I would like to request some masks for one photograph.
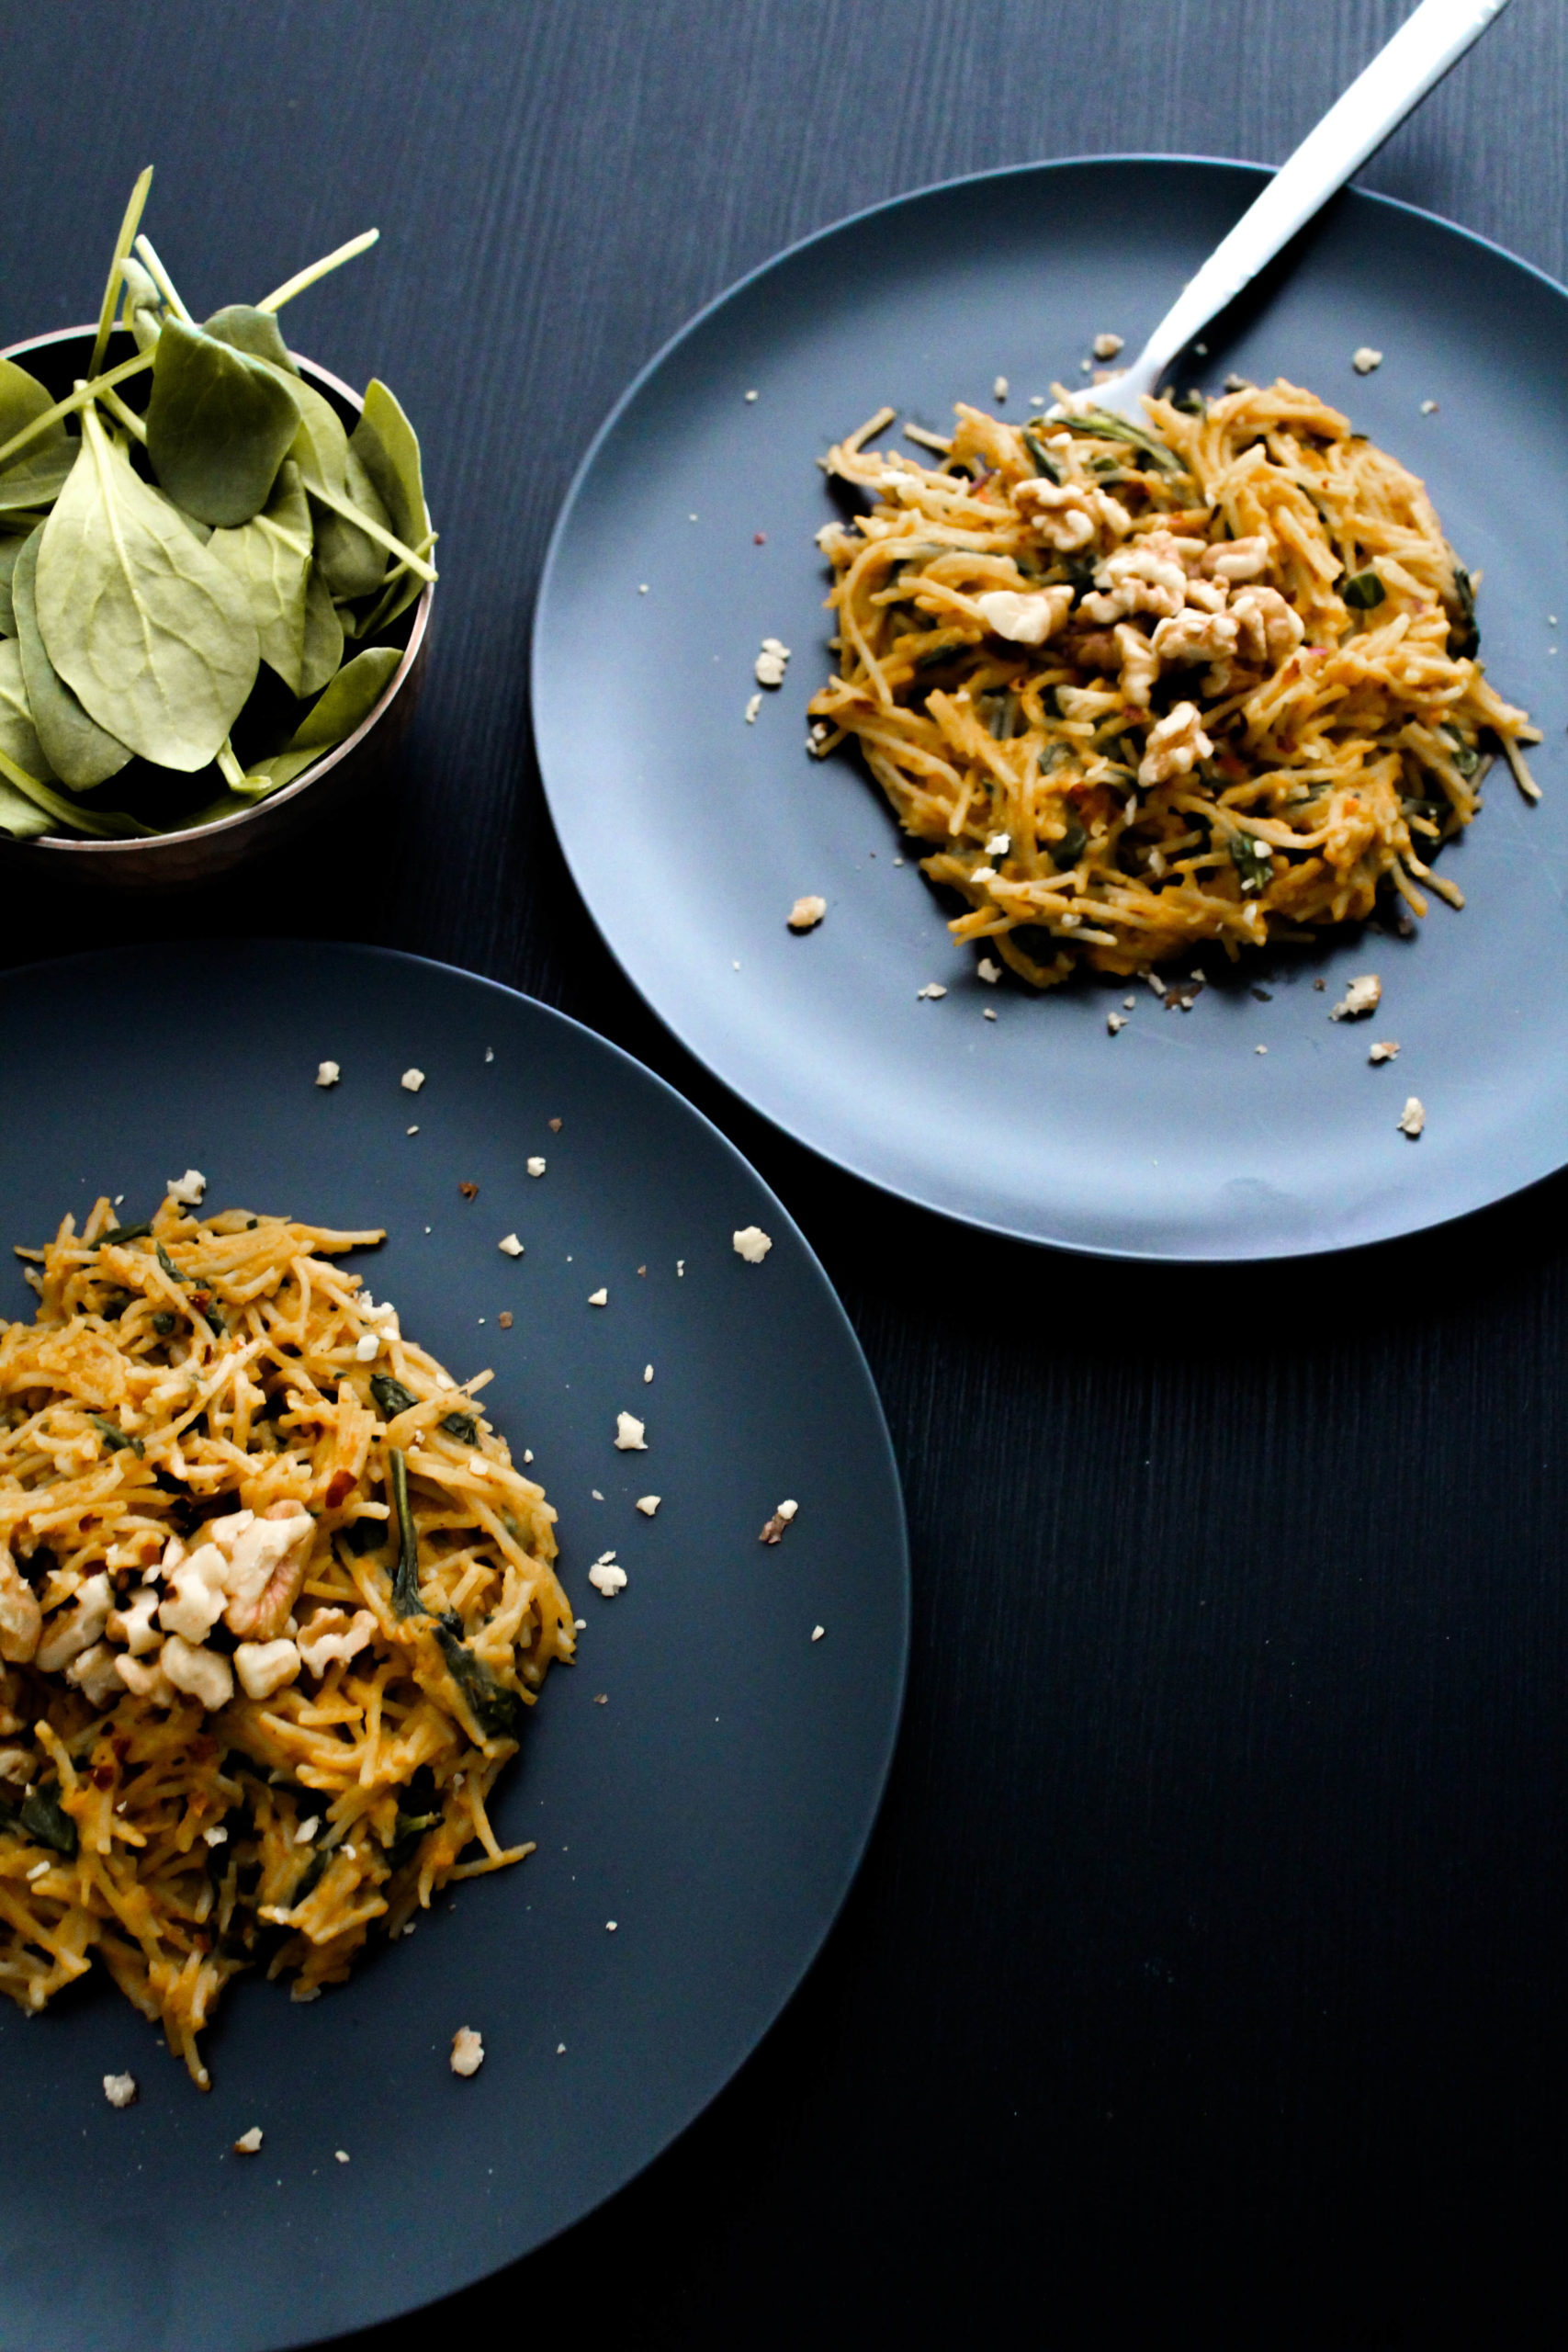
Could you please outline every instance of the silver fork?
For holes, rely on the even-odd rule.
[[[1135,358],[1113,378],[1073,395],[1055,413],[1097,409],[1142,424],[1142,397],[1155,392],[1172,362],[1350,176],[1500,14],[1508,0],[1424,0],[1304,140],[1184,288]]]

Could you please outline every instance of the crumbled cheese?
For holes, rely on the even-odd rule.
[[[614,1442],[617,1450],[647,1450],[645,1440],[645,1423],[627,1412],[620,1411],[617,1415],[617,1432]]]
[[[987,861],[971,868],[968,878],[973,883],[986,883],[996,879],[996,869]]]
[[[995,379],[993,387],[993,396],[998,402],[1005,401],[1009,393],[1009,380],[1005,375],[998,374]]]
[[[1401,1117],[1396,1124],[1401,1131],[1412,1140],[1418,1138],[1423,1132],[1426,1121],[1425,1106],[1414,1095],[1407,1099]]]
[[[1362,375],[1370,374],[1382,364],[1383,353],[1369,345],[1361,345],[1353,353],[1351,364],[1357,373]]]
[[[994,985],[999,981],[1002,968],[988,956],[982,956],[977,963],[977,975],[981,981],[989,985]]]
[[[761,648],[754,662],[754,673],[758,684],[770,689],[779,687],[783,684],[787,664],[791,657],[791,650],[776,638],[769,636],[762,640]]]
[[[651,1384],[654,1376],[654,1368],[650,1362],[645,1367],[643,1376],[645,1385]]]
[[[166,1180],[165,1189],[170,1197],[184,1205],[196,1206],[200,1204],[209,1181],[202,1172],[190,1167],[181,1178]]]
[[[512,1232],[500,1240],[498,1247],[502,1253],[513,1258],[517,1258],[524,1254],[524,1247],[515,1232]]]
[[[761,707],[761,695],[760,692],[754,694],[748,699],[745,708],[745,720],[748,725],[754,724]]]
[[[1366,974],[1351,979],[1348,986],[1345,997],[1331,1009],[1329,1019],[1337,1021],[1358,1017],[1375,1009],[1381,1000],[1381,979],[1377,974]]]
[[[453,2039],[449,2063],[452,2073],[464,2077],[472,2076],[483,2062],[485,2053],[481,2037],[478,2031],[465,2026],[458,2029]]]
[[[204,1840],[211,1849],[215,1849],[228,1841],[229,1834],[228,1829],[220,1825],[212,1825],[205,1829],[202,1833]]]
[[[355,1342],[355,1356],[357,1363],[367,1363],[375,1360],[383,1343],[380,1335],[373,1331],[362,1334]]]
[[[786,919],[788,927],[796,932],[807,931],[823,922],[827,910],[827,900],[819,895],[806,895],[796,899]]]
[[[1438,401],[1429,399],[1423,401],[1420,404],[1420,413],[1425,415],[1428,415],[1438,413]]]
[[[755,389],[745,391],[744,400],[749,403],[755,403],[759,398],[759,391]]]
[[[649,1495],[637,1499],[635,1506],[639,1512],[650,1518],[656,1514],[662,1498],[657,1495]]]
[[[1095,358],[1105,361],[1115,357],[1124,346],[1124,338],[1113,332],[1102,332],[1095,336],[1091,347]]]
[[[814,1626],[810,1638],[813,1643],[819,1641],[825,1636],[825,1627],[819,1623]]]
[[[339,2150],[334,2151],[334,2158],[339,2164],[347,2165],[351,2160],[346,2151]],[[405,1932],[412,1933],[412,1929],[409,1928]]]
[[[773,1247],[772,1239],[757,1226],[751,1225],[732,1233],[732,1248],[748,1264],[760,1265]]]
[[[597,1307],[603,1307],[608,1305],[608,1287],[602,1286],[599,1290],[590,1295],[587,1303]]]
[[[406,1130],[406,1135],[411,1137],[418,1135],[420,1131],[419,1125],[411,1125]]]
[[[232,2149],[234,2154],[254,2154],[260,2152],[263,2143],[263,2130],[258,2126],[253,2126],[232,2143]]]
[[[28,1883],[34,1883],[49,1873],[53,1864],[45,1859],[30,1866],[25,1874]]]
[[[547,1161],[543,1156],[530,1156],[526,1161],[526,1172],[530,1177],[538,1178],[545,1174],[547,1168]]]
[[[989,1006],[983,1009],[983,1019],[995,1023],[998,1018],[996,1011]]]
[[[776,1515],[787,1524],[796,1516],[799,1508],[798,1501],[792,1499],[785,1499],[777,1506]]]
[[[588,1580],[604,1598],[612,1598],[625,1588],[627,1582],[626,1571],[620,1566],[609,1562],[600,1562],[593,1565],[588,1571]]]
[[[310,1843],[313,1840],[320,1827],[320,1816],[313,1815],[299,1825],[295,1833],[295,1842],[300,1844]]]
[[[998,831],[990,836],[986,842],[986,854],[987,857],[1006,856],[1010,851],[1010,835],[1005,831]]]
[[[491,1474],[491,1465],[483,1456],[474,1455],[469,1458],[466,1465],[468,1471],[470,1476],[479,1478],[487,1478]]]
[[[1385,1040],[1372,1043],[1368,1056],[1370,1063],[1376,1065],[1390,1061],[1398,1056],[1399,1049],[1398,1041]]]
[[[1110,1035],[1114,1037],[1127,1023],[1126,1014],[1111,1011],[1107,1017],[1107,1027]]]
[[[333,1060],[323,1060],[319,1063],[315,1082],[318,1087],[329,1088],[338,1083],[341,1076],[340,1065]]]
[[[135,2102],[138,2096],[138,2086],[134,2077],[129,2073],[107,2074],[102,2077],[102,2086],[107,2101],[115,2109],[123,2109]]]
[[[401,1073],[400,1085],[405,1091],[417,1093],[425,1082],[425,1074],[415,1067],[412,1067]]]
[[[607,1932],[616,1932],[618,1922],[614,1919],[610,1919],[605,1922]]]

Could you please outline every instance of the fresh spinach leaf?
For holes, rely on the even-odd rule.
[[[261,653],[244,593],[231,574],[192,537],[164,498],[133,472],[127,454],[112,444],[91,406],[85,411],[83,453],[42,531],[37,566],[37,617],[51,662],[102,727],[112,721],[120,740],[142,756],[179,772],[192,773],[213,763],[253,685]]]
[[[231,572],[244,589],[264,659],[296,695],[301,695],[305,643],[307,585],[312,552],[311,519],[297,464],[284,459],[266,505],[243,526],[214,531],[208,550]]]
[[[357,453],[386,507],[393,534],[416,552],[424,550],[433,535],[423,488],[421,449],[414,429],[389,388],[379,379],[372,379],[366,391],[362,414],[351,437],[351,448]],[[387,626],[419,597],[424,584],[417,574],[406,571],[389,581],[388,598],[373,616],[365,635]]]
[[[13,638],[0,639],[0,750],[33,778],[46,784],[55,780],[55,775],[45,754],[36,730],[27,693],[19,646]]]
[[[343,662],[344,644],[343,624],[327,585],[313,561],[307,578],[303,647],[298,692],[301,699],[320,693],[335,674]]]
[[[248,521],[266,503],[281,463],[299,430],[296,405],[277,369],[176,318],[165,322],[156,345],[151,395],[146,413],[147,456],[161,486],[180,507],[214,526],[235,527]]]
[[[0,531],[0,635],[14,638],[17,634],[11,591],[11,580],[15,566],[28,534],[24,532]]]
[[[20,550],[12,577],[12,594],[22,666],[32,718],[51,774],[76,791],[89,791],[124,767],[131,756],[130,749],[93,720],[53,666],[39,628],[36,605],[36,575],[44,526],[34,531]]]
[[[77,1852],[78,1835],[74,1822],[62,1810],[55,1793],[35,1787],[17,1806],[0,1799],[0,1825],[12,1830],[70,1859]]]
[[[285,749],[288,753],[310,748],[324,750],[343,741],[370,714],[403,659],[401,650],[394,646],[367,649],[343,666],[299,725]]]
[[[471,1447],[477,1446],[479,1435],[475,1417],[455,1411],[444,1417],[441,1425],[443,1430]]]
[[[73,467],[79,445],[68,435],[62,418],[36,436],[0,474],[0,513],[43,508],[51,503]],[[0,358],[0,446],[56,404],[51,394],[30,373],[9,359]]]
[[[1385,600],[1386,590],[1375,569],[1368,569],[1344,581],[1340,588],[1341,598],[1348,607],[1359,611],[1372,611]]]
[[[250,305],[235,304],[223,307],[205,322],[201,332],[298,379],[299,371],[285,342],[275,313]]]
[[[375,594],[385,577],[389,559],[385,548],[344,515],[313,499],[310,506],[315,528],[315,562],[335,599],[350,601]],[[387,510],[357,453],[350,444],[344,450],[344,497],[361,513],[385,530],[390,528]]]

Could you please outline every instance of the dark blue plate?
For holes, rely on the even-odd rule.
[[[279,1985],[237,1981],[205,2045],[215,2088],[204,2097],[101,1972],[34,2020],[0,2001],[0,2339],[14,2352],[268,2352],[358,2328],[448,2292],[525,2253],[621,2187],[698,2113],[754,2049],[816,1953],[856,1871],[884,1786],[903,1692],[909,1592],[901,1498],[884,1421],[863,1355],[823,1272],[788,1215],[722,1136],[656,1077],[558,1012],[460,972],[387,952],[288,943],[115,951],[7,975],[0,983],[6,1078],[0,1183],[6,1241],[35,1242],[107,1190],[139,1219],[187,1165],[209,1176],[208,1207],[243,1204],[346,1227],[386,1225],[388,1245],[356,1261],[406,1328],[460,1375],[495,1366],[485,1406],[558,1507],[564,1584],[585,1624],[578,1666],[552,1673],[502,1787],[501,1836],[538,1842],[524,1863],[443,1896],[410,1941],[376,1948],[348,1985],[298,2007]],[[471,2081],[449,2072],[450,2037],[464,2023],[481,2030],[487,2058]],[[614,1546],[631,1580],[610,1602],[589,1588],[587,1566]],[[758,1223],[774,1245],[758,1268],[734,1253],[731,1232]],[[621,1408],[647,1419],[647,1453],[613,1447]],[[32,1298],[15,1272],[0,1280],[0,1312],[30,1317]],[[140,2103],[111,2111],[100,2078],[129,2069]],[[786,1496],[800,1515],[776,1549],[758,1531]],[[254,2159],[227,2153],[253,2123],[265,2135]],[[313,1084],[324,1057],[342,1064],[336,1090]],[[515,1261],[496,1246],[514,1227],[526,1248]],[[651,1521],[632,1507],[647,1492],[664,1498]],[[399,1085],[411,1065],[428,1073],[417,1095]]]
[[[607,943],[654,1010],[734,1091],[825,1157],[893,1192],[980,1226],[1092,1252],[1167,1259],[1253,1259],[1338,1248],[1437,1224],[1540,1179],[1568,1159],[1568,774],[1557,615],[1568,626],[1568,306],[1562,289],[1484,242],[1404,205],[1352,192],[1319,220],[1194,366],[1211,390],[1231,371],[1309,384],[1426,479],[1454,546],[1484,577],[1479,610],[1490,677],[1547,732],[1533,763],[1545,799],[1532,811],[1499,769],[1479,821],[1439,862],[1470,899],[1461,915],[1436,900],[1416,940],[1351,933],[1244,976],[1274,990],[1268,1003],[1233,984],[1168,1013],[1142,986],[1127,1029],[1106,1035],[1126,987],[986,989],[901,842],[890,814],[853,753],[807,759],[806,705],[829,670],[825,569],[811,537],[836,511],[814,458],[881,405],[942,430],[958,398],[987,407],[999,373],[1015,419],[1059,377],[1074,383],[1098,331],[1141,340],[1264,181],[1255,167],[1188,161],[1109,160],[1006,171],[899,200],[826,232],[754,274],[688,326],[631,388],[590,451],[556,530],[536,619],[532,692],[546,789],[572,873]],[[1326,1010],[1349,977],[1372,968],[1385,986],[1372,1035],[1400,1041],[1398,1061],[1370,1069],[1368,1023],[1329,1024]],[[754,659],[765,635],[794,650],[785,684],[745,724]],[[820,931],[796,938],[784,919],[798,893],[828,898]],[[1419,1144],[1395,1131],[1410,1093],[1428,1113]],[[1351,371],[1359,345],[1385,353],[1376,374]]]

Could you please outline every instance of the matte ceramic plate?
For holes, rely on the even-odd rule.
[[[585,1623],[578,1666],[552,1672],[502,1786],[501,1836],[538,1845],[523,1864],[442,1896],[412,1939],[375,1950],[349,1984],[306,2007],[259,1980],[232,1984],[205,2046],[215,2086],[204,2096],[107,1980],[75,1989],[34,2020],[0,2001],[0,2338],[11,2352],[267,2352],[355,2329],[446,2293],[523,2254],[625,2184],[717,2093],[774,2019],[820,1944],[856,1869],[881,1793],[898,1716],[907,1645],[908,1576],[900,1491],[866,1363],[822,1272],[787,1215],[726,1141],[663,1083],[574,1023],[501,988],[409,956],[293,943],[138,949],[39,967],[0,980],[6,1070],[0,1187],[6,1239],[35,1241],[106,1189],[140,1219],[186,1165],[209,1176],[208,1206],[246,1204],[343,1226],[385,1225],[387,1246],[356,1261],[414,1335],[461,1375],[495,1366],[485,1406],[558,1507],[564,1583]],[[464,2023],[483,2033],[484,2067],[467,2082],[449,2072],[450,2037]],[[611,1546],[630,1572],[626,1590],[606,1602],[587,1585],[586,1567]],[[646,1419],[648,1452],[619,1453],[612,1442],[620,1408]],[[760,1267],[736,1255],[731,1232],[756,1222],[774,1243]],[[128,2069],[141,2086],[138,2105],[112,2111],[100,2078]],[[761,1523],[789,1496],[800,1513],[776,1549],[759,1545]],[[30,1317],[31,1293],[0,1276],[0,1310]],[[265,2135],[255,2159],[228,2154],[253,2123]],[[312,1082],[325,1057],[344,1071],[331,1091]],[[632,1508],[649,1490],[664,1498],[651,1521]],[[412,1064],[427,1073],[417,1096],[399,1084]],[[526,1254],[497,1251],[514,1227]]]
[[[989,407],[1000,374],[1014,419],[1057,378],[1077,384],[1094,334],[1114,329],[1134,348],[1264,181],[1256,168],[1198,162],[1114,160],[1027,168],[953,184],[866,213],[783,255],[705,311],[634,384],[591,450],[557,527],[534,640],[534,707],[547,791],[575,881],[624,969],[682,1042],[739,1094],[821,1154],[897,1193],[982,1226],[1093,1252],[1173,1259],[1260,1258],[1346,1246],[1436,1224],[1539,1180],[1568,1159],[1568,764],[1557,616],[1568,626],[1568,302],[1555,285],[1478,239],[1402,205],[1352,192],[1323,216],[1190,373],[1211,390],[1231,371],[1309,384],[1427,479],[1451,541],[1484,579],[1479,610],[1490,678],[1545,729],[1533,811],[1499,770],[1483,816],[1440,865],[1469,895],[1462,915],[1437,903],[1414,941],[1354,933],[1243,976],[1274,991],[1261,1003],[1245,984],[1210,989],[1186,1014],[1139,988],[1129,1026],[1112,1041],[1105,1019],[1126,988],[986,989],[899,839],[894,820],[852,751],[818,764],[806,755],[807,704],[829,670],[827,572],[812,535],[838,511],[814,459],[885,401],[930,429],[948,427],[956,399]],[[1398,1063],[1369,1068],[1367,1024],[1327,1022],[1347,978],[1374,968],[1384,983],[1376,1035],[1399,1039]],[[754,659],[766,635],[793,649],[786,681],[746,724]],[[829,899],[821,929],[797,938],[784,919],[798,893]],[[1412,1092],[1428,1114],[1417,1145],[1395,1127]],[[1355,375],[1351,352],[1370,343],[1386,355],[1374,375]]]

